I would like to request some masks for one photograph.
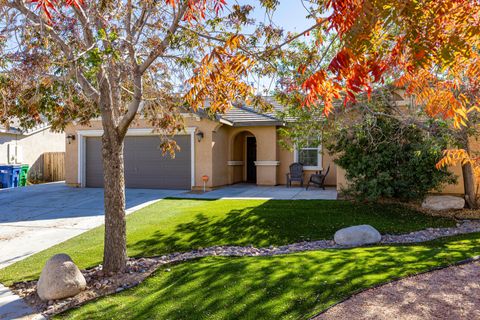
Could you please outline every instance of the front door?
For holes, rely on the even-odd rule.
[[[256,138],[254,137],[247,137],[246,144],[246,178],[247,182],[252,183],[256,183],[257,177],[256,167],[255,164],[257,153],[256,142]]]

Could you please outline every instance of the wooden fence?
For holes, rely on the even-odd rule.
[[[48,153],[43,153],[43,180],[48,182],[61,181],[65,180],[65,152],[52,152]]]

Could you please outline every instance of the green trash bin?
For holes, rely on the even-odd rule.
[[[22,165],[21,168],[19,182],[19,186],[21,186],[22,187],[27,185],[27,179],[29,167],[29,165]]]

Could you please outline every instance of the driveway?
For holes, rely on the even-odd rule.
[[[104,219],[103,194],[103,189],[77,188],[69,187],[62,183],[53,183],[22,188],[8,189],[0,189],[0,269],[28,256],[48,248],[102,224]],[[176,190],[154,190],[130,189],[126,191],[127,209],[127,214],[168,196],[175,196],[186,191]]]

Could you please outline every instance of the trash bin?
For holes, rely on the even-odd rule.
[[[23,186],[22,187],[27,185],[27,179],[28,175],[29,165],[22,165],[21,168],[19,179],[19,186]]]
[[[15,165],[0,165],[0,180],[1,188],[7,188],[18,187],[19,185],[19,181],[21,169],[21,166]]]

